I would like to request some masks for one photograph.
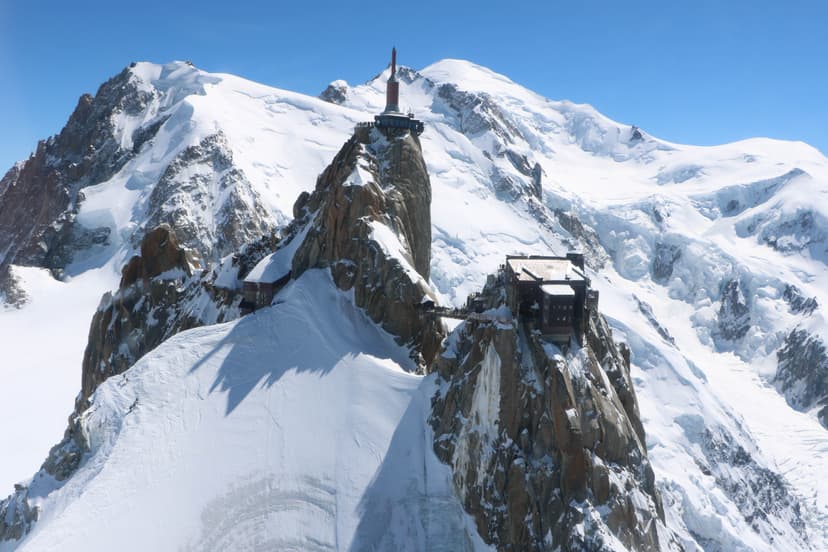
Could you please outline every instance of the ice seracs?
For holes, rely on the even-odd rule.
[[[828,541],[828,480],[813,476],[828,470],[828,443],[817,419],[822,406],[802,404],[804,384],[824,362],[814,360],[828,336],[822,310],[828,302],[828,271],[824,256],[828,160],[816,150],[800,143],[758,139],[712,147],[672,144],[608,119],[589,106],[545,99],[496,73],[462,60],[443,60],[421,70],[396,67],[400,98],[429,128],[417,139],[431,177],[430,258],[426,275],[402,254],[397,274],[418,272],[442,305],[461,305],[503,262],[504,254],[557,256],[571,250],[585,251],[588,276],[616,337],[627,341],[646,442],[667,524],[687,550],[709,549],[762,551],[824,549]],[[38,427],[39,419],[0,426],[16,454],[0,456],[6,489],[21,481],[32,504],[42,508],[39,524],[58,542],[79,518],[94,524],[95,503],[76,503],[61,532],[54,523],[74,493],[51,494],[27,478],[59,435],[78,389],[78,371],[90,317],[104,292],[117,288],[121,269],[147,231],[148,211],[168,220],[178,211],[210,242],[222,233],[216,223],[248,230],[245,204],[262,204],[264,228],[278,228],[321,207],[323,198],[309,199],[315,181],[359,122],[386,108],[389,73],[358,87],[339,82],[327,101],[257,84],[229,75],[212,75],[183,64],[138,64],[125,74],[136,101],[126,100],[105,86],[97,104],[103,133],[84,140],[84,125],[68,125],[67,142],[116,162],[93,167],[81,159],[84,177],[75,225],[82,247],[66,266],[61,232],[32,238],[37,255],[17,255],[5,240],[15,232],[0,232],[0,248],[30,302],[18,310],[0,311],[0,335],[15,335],[3,343],[3,377],[18,384],[0,387],[0,419],[17,420],[36,396],[38,417],[58,420],[53,426]],[[412,240],[393,230],[391,218],[364,227],[383,252],[405,252]],[[217,363],[231,349],[268,341],[273,334],[258,331],[223,342],[224,334],[198,349]],[[219,263],[221,285],[241,291],[241,278],[260,257],[235,266],[221,249],[205,260]],[[124,416],[136,397],[126,394],[122,411],[104,407],[88,414],[105,429],[151,412],[140,405]],[[380,156],[366,148],[367,157],[338,175],[352,194],[378,184],[361,167]],[[19,193],[27,206],[21,174],[41,178],[35,161],[12,171],[0,185],[0,203]],[[183,193],[163,196],[183,203],[180,210],[153,210],[152,192],[174,162],[164,185]],[[146,361],[146,379],[160,375],[185,352],[166,349]],[[346,262],[336,262],[336,280],[344,285],[372,272]],[[113,496],[111,486],[87,487],[77,479],[72,487],[85,497]],[[382,304],[366,301],[368,287],[354,287],[360,308],[382,316]],[[70,155],[50,165],[67,181],[78,168]],[[163,489],[172,505],[203,482]],[[281,402],[278,393],[256,403],[259,414]],[[36,266],[58,266],[66,269],[61,283]],[[46,229],[74,218],[68,211],[43,222]],[[250,426],[229,424],[225,435],[242,438]],[[102,472],[114,482],[125,463],[112,463]],[[191,345],[199,330],[161,347]],[[21,494],[14,494],[5,511],[22,512]],[[197,387],[192,397],[214,398],[218,391]],[[116,497],[141,492],[124,480]],[[375,494],[371,513],[381,514],[384,496]],[[173,454],[159,437],[158,459]],[[233,394],[264,381],[251,376]],[[737,332],[723,332],[719,321],[731,319]],[[786,286],[810,302],[800,308]],[[492,379],[495,364],[489,357],[484,381]],[[400,481],[392,469],[378,480]],[[224,205],[241,217],[222,218]],[[386,291],[393,279],[372,281]],[[219,488],[230,480],[210,474]],[[304,262],[321,258],[308,248]],[[400,440],[419,433],[401,429]],[[270,259],[279,273],[284,259]],[[209,402],[224,415],[224,402]],[[771,384],[773,376],[790,403]],[[579,374],[577,361],[564,368]],[[387,450],[384,437],[372,445]],[[316,237],[318,245],[337,242]],[[543,175],[542,190],[533,175]]]

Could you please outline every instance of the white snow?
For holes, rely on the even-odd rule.
[[[336,549],[461,550],[476,539],[452,490],[449,469],[435,460],[426,423],[433,380],[408,373],[409,354],[354,307],[349,296],[337,290],[326,273],[311,271],[285,289],[278,305],[232,323],[193,330],[170,339],[121,376],[112,378],[99,388],[84,419],[93,451],[83,467],[62,488],[39,500],[45,514],[19,550],[149,550]],[[134,531],[139,520],[152,520],[152,530]],[[35,480],[31,487],[33,495],[49,483]]]
[[[293,256],[298,248],[302,243],[306,235],[310,228],[309,224],[299,232],[286,244],[275,252],[264,257],[248,274],[245,278],[245,281],[256,282],[264,282],[271,283],[276,281],[290,273]]]
[[[598,272],[589,273],[617,335],[631,344],[634,379],[657,481],[664,495],[668,523],[692,550],[698,539],[712,539],[724,549],[797,550],[796,537],[780,533],[772,546],[748,526],[735,504],[698,466],[698,434],[706,427],[723,426],[759,464],[784,474],[791,492],[801,500],[808,529],[806,538],[816,549],[828,548],[828,486],[819,475],[828,469],[828,435],[811,414],[793,411],[767,380],[775,371],[775,352],[787,332],[800,322],[816,335],[828,336],[824,319],[791,314],[780,297],[789,282],[828,306],[828,259],[825,254],[828,211],[828,159],[806,144],[758,138],[709,148],[674,144],[647,135],[632,141],[630,126],[611,121],[589,106],[548,100],[485,68],[459,60],[443,60],[421,71],[424,78],[401,80],[401,103],[427,125],[421,140],[432,184],[432,286],[443,303],[461,305],[510,254],[563,254],[576,244],[551,213],[557,209],[576,216],[595,236],[609,262]],[[353,542],[358,517],[352,508],[382,458],[396,458],[394,431],[413,432],[412,403],[425,410],[426,383],[396,370],[392,361],[370,348],[361,335],[347,341],[348,324],[330,326],[320,334],[294,307],[281,305],[238,323],[190,332],[171,341],[130,371],[122,391],[113,380],[101,389],[99,408],[88,415],[120,436],[111,444],[102,443],[95,457],[49,504],[27,549],[81,536],[71,523],[87,520],[91,508],[113,508],[112,529],[102,528],[102,540],[127,526],[127,501],[110,489],[129,490],[137,508],[158,508],[159,533],[196,549],[208,547],[208,529],[222,508],[239,510],[240,495],[251,496],[251,504],[271,501],[284,490],[304,493],[293,509],[260,509],[254,521],[241,512],[234,518],[246,527],[279,520],[296,532],[250,534],[287,539],[311,534],[323,544]],[[20,311],[0,312],[4,353],[3,376],[17,383],[0,388],[0,420],[0,438],[19,444],[16,455],[0,457],[0,486],[29,477],[62,431],[80,380],[80,361],[89,321],[102,292],[116,286],[120,268],[131,254],[152,188],[174,155],[220,128],[225,134],[236,166],[243,170],[277,225],[288,221],[298,192],[311,190],[317,177],[349,136],[355,122],[370,120],[384,105],[385,72],[367,84],[348,88],[343,107],[225,75],[211,75],[181,63],[162,66],[140,63],[132,71],[157,97],[139,119],[118,121],[125,141],[133,129],[169,114],[157,137],[109,181],[89,189],[78,219],[86,225],[112,227],[113,246],[70,266],[68,283],[58,283],[36,271],[22,271],[32,302]],[[276,356],[277,333],[255,326],[265,317],[288,333],[291,321],[333,348],[287,345],[288,358],[325,356],[328,372],[293,370]],[[750,308],[750,331],[741,341],[727,342],[717,327],[721,286],[738,278]],[[543,169],[543,198],[533,204],[496,188],[500,174],[524,191],[531,180],[508,159],[506,149]],[[654,282],[651,267],[659,244],[681,248],[670,277]],[[270,468],[254,474],[255,466],[280,464],[283,438],[307,444],[312,434],[320,458],[312,457],[302,445],[288,455],[284,469]],[[135,471],[137,485],[124,488],[129,455],[140,444],[157,455]],[[372,237],[390,254],[404,261],[404,246],[386,226],[374,225]],[[458,109],[438,91],[444,82],[488,101],[481,107],[467,102]],[[227,357],[245,382],[210,390]],[[343,402],[341,395],[367,393],[369,388],[386,397],[388,405]],[[645,302],[676,343],[663,339],[633,299]],[[268,411],[278,420],[295,409],[308,419],[290,418],[308,433],[284,424],[278,431]],[[176,411],[151,397],[156,392],[181,407],[204,398],[204,408]],[[336,430],[377,448],[373,456],[341,440]],[[260,267],[282,273],[290,258],[278,253]],[[335,459],[353,456],[355,477],[337,471]],[[391,518],[372,517],[401,530],[407,517],[394,508]],[[233,350],[249,360],[259,348],[269,364],[233,362]],[[155,378],[181,384],[182,398],[152,383]],[[814,226],[803,234],[790,225],[809,212]],[[328,516],[332,488],[347,513]],[[405,494],[393,477],[387,475],[389,493]],[[383,420],[373,420],[358,404],[369,404]],[[153,534],[139,534],[135,542],[150,545]],[[325,423],[311,405],[334,415]],[[223,460],[215,473],[204,458]],[[239,388],[245,389],[244,401],[230,399]],[[445,516],[465,528],[461,514]],[[354,319],[347,307],[336,320]],[[123,415],[137,396],[139,403],[131,414]],[[249,453],[249,458],[226,451],[236,448]],[[292,400],[294,389],[309,405]]]
[[[0,347],[2,351],[0,397],[0,432],[4,445],[0,460],[0,483],[3,497],[10,492],[13,484],[27,481],[45,459],[50,448],[61,439],[74,405],[74,398],[80,389],[81,375],[80,369],[92,314],[101,298],[102,290],[113,286],[113,276],[104,270],[91,270],[67,283],[55,281],[47,270],[28,267],[12,267],[32,301],[21,310],[0,308]]]

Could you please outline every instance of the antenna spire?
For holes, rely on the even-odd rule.
[[[394,112],[395,113],[399,112],[399,83],[396,78],[396,48],[392,46],[391,69],[390,76],[387,82],[386,93],[386,105],[384,113]]]

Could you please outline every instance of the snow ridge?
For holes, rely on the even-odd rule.
[[[401,67],[401,99],[427,126],[420,140],[432,185],[430,285],[441,302],[460,306],[511,253],[560,254],[575,248],[589,252],[587,263],[616,336],[630,344],[634,380],[652,462],[669,527],[680,535],[685,549],[818,550],[828,546],[828,486],[813,475],[828,469],[828,448],[818,402],[799,401],[818,354],[791,367],[785,346],[828,340],[822,307],[828,303],[828,256],[826,249],[828,159],[806,144],[757,138],[709,148],[668,143],[630,125],[613,122],[589,106],[545,99],[496,73],[462,60],[444,60],[419,71]],[[20,407],[18,396],[44,396],[43,415],[52,425],[12,427],[4,438],[21,444],[20,464],[3,458],[0,473],[29,486],[29,496],[47,496],[36,481],[24,480],[58,436],[74,396],[87,325],[102,293],[116,287],[123,266],[148,228],[148,216],[191,227],[192,245],[200,244],[205,266],[211,266],[239,244],[289,223],[297,195],[307,192],[356,125],[383,108],[386,71],[362,86],[336,82],[334,102],[271,88],[230,75],[211,75],[183,62],[161,65],[139,63],[127,71],[141,101],[117,105],[112,120],[114,148],[128,153],[114,174],[100,173],[103,180],[85,183],[73,217],[86,239],[74,250],[59,282],[44,270],[28,266],[12,269],[30,302],[21,309],[0,311],[0,335],[22,335],[5,346],[4,375],[17,384],[0,388],[1,417],[8,420]],[[110,381],[97,400],[124,423],[90,412],[99,427],[121,433],[107,457],[103,433],[94,458],[108,457],[97,475],[56,490],[23,550],[72,536],[70,520],[86,520],[80,503],[73,505],[82,483],[92,485],[82,500],[103,500],[104,478],[149,505],[180,503],[175,492],[189,493],[205,480],[229,485],[199,494],[199,506],[218,513],[221,501],[205,506],[225,492],[233,504],[252,484],[266,497],[287,481],[305,481],[303,496],[320,503],[333,481],[311,483],[299,473],[250,478],[250,469],[181,477],[184,486],[154,489],[153,498],[117,480],[116,467],[127,468],[128,432],[157,431],[152,450],[163,461],[193,461],[218,452],[204,437],[181,455],[160,445],[162,432],[223,426],[229,443],[258,432],[237,435],[221,424],[227,404],[215,402],[217,394],[182,367],[199,363],[213,370],[237,347],[257,367],[252,340],[276,336],[246,320],[180,335],[136,365],[143,387],[119,395]],[[160,379],[182,377],[188,393],[171,401],[207,401],[196,419],[136,423],[161,405],[142,406],[157,390],[151,365]],[[250,381],[224,389],[250,422],[275,443],[294,434],[261,427],[263,417],[283,396],[254,393],[262,380],[249,372]],[[226,546],[214,533],[199,541],[202,522],[194,508],[184,513],[171,512],[161,534],[181,536],[182,546]],[[306,531],[326,546],[342,549],[357,534],[378,538],[377,527],[354,529],[362,523],[346,517],[343,541],[328,527]],[[408,430],[416,425],[403,415],[412,400],[392,393],[395,411],[378,414]],[[368,345],[359,338],[336,351],[345,366]],[[395,441],[391,427],[376,430],[376,451]],[[772,495],[738,493],[737,487],[762,483]],[[38,346],[44,334],[67,336],[51,350]],[[326,510],[307,505],[290,521],[306,520]],[[381,377],[389,386],[410,389],[408,376]],[[463,514],[452,509],[453,528],[466,527]],[[202,148],[216,145],[187,163],[188,148]],[[138,482],[151,482],[152,466],[142,466]],[[188,339],[203,340],[190,357],[183,343]],[[386,375],[389,365],[372,358],[368,364]],[[793,379],[775,379],[781,361]],[[341,457],[363,458],[346,445]],[[26,444],[26,434],[43,436],[38,443]],[[301,321],[297,305],[283,310]],[[311,303],[315,292],[296,284]],[[264,447],[249,453],[269,461]],[[801,340],[789,339],[797,329],[808,332]],[[0,202],[7,201],[9,191],[0,185]],[[365,462],[366,470],[377,469],[376,459]],[[238,325],[233,341],[221,342]],[[61,335],[65,327],[82,330]]]

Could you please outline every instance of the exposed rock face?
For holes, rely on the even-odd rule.
[[[660,283],[665,283],[672,276],[674,264],[680,259],[682,253],[681,248],[675,245],[660,243],[656,243],[652,269],[653,280]]]
[[[210,280],[210,272],[195,277],[186,250],[179,243],[171,227],[164,224],[150,231],[141,242],[141,254],[132,258],[123,269],[119,289],[114,293],[105,294],[93,318],[83,362],[81,391],[76,407],[76,414],[80,414],[88,405],[88,399],[101,382],[114,375],[124,372],[140,358],[171,336],[181,331],[209,323],[220,322],[237,316],[237,292],[215,287]]]
[[[760,236],[761,240],[774,249],[783,253],[794,253],[810,249],[815,259],[825,259],[825,244],[828,239],[825,219],[813,211],[804,209],[788,215],[778,215],[775,221],[765,224]]]
[[[783,345],[777,353],[778,366],[774,381],[791,406],[800,410],[806,410],[818,405],[828,406],[828,353],[822,340],[803,329],[795,329],[787,336]],[[820,421],[827,427],[825,416],[821,414]]]
[[[750,328],[750,309],[741,285],[739,279],[735,279],[727,281],[723,288],[721,296],[721,304],[718,316],[718,324],[721,334],[724,339],[732,341],[744,337]]]
[[[106,293],[92,320],[82,368],[82,387],[62,440],[52,448],[36,477],[52,477],[59,482],[65,481],[77,470],[89,448],[83,412],[89,407],[89,398],[101,383],[110,377],[124,372],[143,356],[173,335],[190,328],[231,320],[239,315],[238,305],[241,299],[239,280],[263,257],[279,243],[274,235],[265,235],[243,247],[227,261],[231,266],[217,266],[211,271],[194,274],[190,257],[170,226],[163,224],[148,232],[141,244],[141,255],[133,257],[123,268],[119,289],[113,293]],[[30,504],[27,488],[21,487],[0,503],[0,541],[17,539],[26,534],[37,519],[38,511]],[[230,273],[224,276],[224,282],[219,282],[221,273]]]
[[[498,105],[495,99],[484,93],[473,93],[460,90],[453,84],[441,84],[437,91],[437,95],[453,113],[457,120],[457,127],[463,134],[474,135],[489,131],[493,132],[506,143],[513,143],[516,138],[524,137],[517,126],[508,115]]]
[[[186,148],[169,164],[150,195],[145,226],[148,230],[165,223],[175,228],[178,238],[185,247],[197,251],[203,259],[215,260],[239,249],[242,245],[274,230],[272,218],[263,207],[264,203],[241,170],[234,166],[232,152],[223,133],[219,132],[205,138],[197,145]]]
[[[495,167],[492,173],[492,180],[495,191],[499,198],[514,201],[527,194],[537,200],[542,200],[542,179],[543,171],[541,166],[537,163],[531,164],[526,155],[518,153],[510,149],[506,149],[498,155],[505,157],[515,170],[516,170],[528,180],[516,179]]]
[[[789,304],[791,312],[795,314],[801,314],[810,315],[817,309],[819,305],[815,297],[805,297],[800,289],[793,285],[789,284],[785,286],[783,293],[783,299]]]
[[[554,209],[553,212],[557,221],[563,229],[567,231],[576,240],[569,244],[571,250],[578,250],[584,252],[587,264],[591,268],[597,270],[603,267],[609,258],[604,248],[601,244],[598,234],[591,228],[585,225],[574,215],[570,212],[562,209]]]
[[[28,500],[28,490],[25,486],[15,485],[15,493],[0,502],[0,542],[7,540],[15,540],[19,539],[28,533],[32,525],[38,518],[38,509],[31,506]]]
[[[293,258],[292,273],[295,278],[310,268],[330,268],[335,283],[342,290],[353,290],[355,303],[385,329],[399,338],[400,343],[412,346],[416,358],[423,366],[436,354],[442,335],[439,323],[421,316],[418,306],[424,299],[435,299],[428,285],[430,265],[431,230],[430,213],[431,192],[430,183],[418,138],[406,132],[359,128],[319,177],[313,194],[299,196],[293,211],[300,218],[290,232],[304,237]]]
[[[9,267],[6,271],[0,271],[0,304],[5,304],[12,307],[21,308],[28,300],[28,295],[20,284],[20,279],[13,273],[13,267]]]
[[[585,347],[572,349],[565,355],[521,324],[505,308],[470,317],[449,336],[446,347],[435,364],[440,391],[433,397],[430,422],[434,430],[434,448],[439,458],[451,466],[457,490],[467,512],[474,517],[481,537],[499,550],[610,550],[618,541],[630,550],[659,550],[658,531],[664,531],[662,507],[644,445],[644,434],[630,377],[628,350],[616,346],[604,319],[597,315],[590,318]]]
[[[81,243],[104,243],[108,236],[108,229],[85,230],[74,224],[82,188],[104,181],[116,173],[133,155],[132,150],[124,149],[116,138],[113,117],[116,113],[138,114],[153,97],[153,93],[141,89],[132,78],[130,70],[126,69],[100,87],[95,97],[83,95],[65,127],[60,134],[38,144],[37,149],[28,160],[13,167],[0,181],[0,250],[5,252],[0,259],[0,275],[6,272],[10,264],[43,266],[59,275]]]
[[[319,95],[320,99],[339,105],[343,103],[347,97],[347,83],[341,80],[337,80],[329,84],[327,88]]]
[[[704,455],[703,468],[706,473],[714,476],[717,484],[736,504],[744,518],[754,531],[765,536],[771,535],[769,539],[773,543],[773,535],[779,533],[775,526],[781,522],[789,524],[796,534],[802,535],[803,541],[807,538],[800,504],[796,497],[791,494],[783,477],[772,471],[759,465],[749,452],[742,447],[734,444],[730,435],[720,429],[705,428],[700,439],[701,449]],[[801,542],[804,550],[807,542]]]

